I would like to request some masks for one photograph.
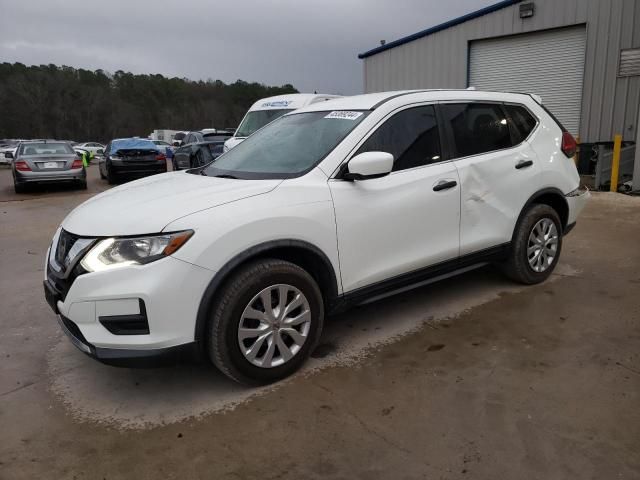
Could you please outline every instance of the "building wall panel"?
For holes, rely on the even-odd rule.
[[[466,88],[468,84],[468,52],[470,41],[587,23],[587,39],[580,128],[580,136],[583,141],[601,141],[613,139],[614,133],[622,133],[625,140],[635,140],[640,98],[640,76],[617,77],[620,48],[640,48],[640,0],[534,0],[536,12],[533,18],[519,19],[519,5],[516,4],[376,54],[364,59],[364,91],[369,92],[410,88]]]

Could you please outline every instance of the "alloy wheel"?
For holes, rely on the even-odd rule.
[[[527,246],[527,256],[530,267],[536,272],[539,273],[546,271],[552,264],[557,254],[559,239],[558,230],[554,222],[549,218],[542,218],[534,226],[529,236]]]
[[[283,284],[278,284],[267,287],[254,296],[243,311],[238,328],[238,343],[243,356],[253,365],[263,368],[273,368],[284,364],[293,358],[300,350],[307,340],[310,331],[311,321],[311,313],[309,303],[304,294],[297,288],[291,285]]]

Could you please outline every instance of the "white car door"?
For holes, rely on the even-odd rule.
[[[443,119],[452,139],[455,164],[459,173],[461,184],[461,213],[460,252],[462,256],[502,245],[510,241],[520,212],[527,201],[539,188],[540,167],[535,153],[524,139],[529,132],[519,132],[505,113],[504,106],[497,103],[457,103],[440,104]],[[528,127],[530,132],[535,126],[535,118],[531,117],[533,124]]]
[[[420,105],[394,112],[364,141],[354,154],[370,151],[384,151],[395,155],[394,170],[386,177],[357,181],[330,179],[329,184],[334,202],[342,284],[345,293],[427,267],[448,260],[456,260],[459,254],[459,234],[460,192],[458,175],[453,161],[443,161],[439,131],[433,105]]]

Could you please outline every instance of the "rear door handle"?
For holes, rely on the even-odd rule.
[[[520,169],[532,166],[533,165],[533,161],[531,160],[520,160],[515,166],[516,169]]]
[[[439,182],[433,187],[433,191],[440,191],[452,188],[456,186],[458,182],[451,180],[453,181],[449,181],[443,180]]]

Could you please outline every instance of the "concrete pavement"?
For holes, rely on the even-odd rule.
[[[42,294],[43,256],[54,230],[67,212],[94,193],[108,187],[90,168],[90,191],[59,191],[16,197],[10,190],[9,170],[0,168],[0,359],[0,479],[73,478],[350,478],[494,479],[499,478],[640,478],[640,249],[640,199],[613,194],[595,194],[574,231],[566,238],[560,266],[550,281],[532,288],[513,285],[488,268],[350,311],[329,321],[320,347],[305,371],[278,385],[260,390],[244,389],[228,381],[208,365],[184,365],[154,370],[117,369],[98,364],[75,350],[62,335]]]

